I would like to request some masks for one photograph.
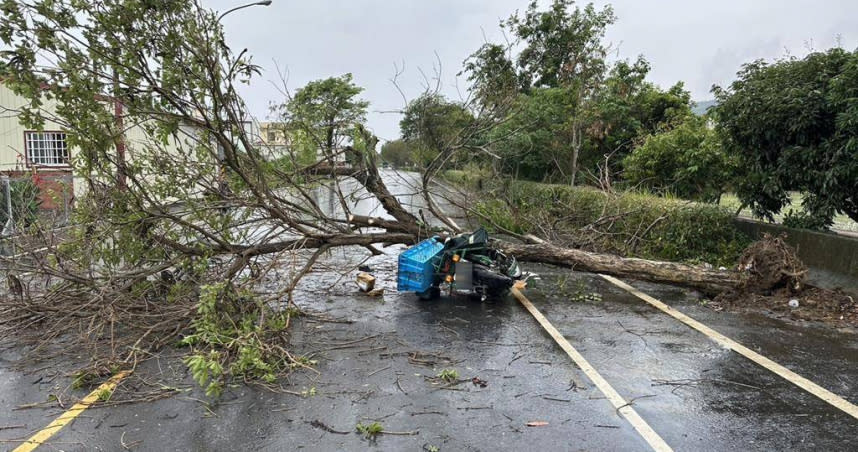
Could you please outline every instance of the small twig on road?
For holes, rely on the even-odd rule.
[[[5,430],[14,429],[25,428],[26,426],[22,424],[17,424],[19,425],[0,426],[0,430]]]
[[[491,345],[500,346],[531,346],[535,344],[529,343],[505,343],[488,341],[478,340],[473,340],[469,342]]]
[[[368,374],[367,373],[367,377],[370,377],[378,373],[391,368],[393,366],[389,365],[385,367],[374,371]]]
[[[347,435],[351,433],[350,431],[342,431],[336,430],[319,420],[315,420],[308,422],[311,426],[321,429],[330,433],[343,435]]]
[[[418,435],[420,431],[401,431],[403,432],[395,431],[389,431],[381,430],[380,434],[392,435],[405,436],[411,436]]]
[[[618,325],[627,333],[637,336],[644,344],[647,349],[649,349],[649,345],[645,338],[644,338],[642,334],[630,330],[623,325],[618,319],[617,321]]]
[[[141,444],[144,441],[140,440],[133,441],[130,443],[126,443],[124,439],[127,432],[123,431],[120,438],[120,443],[122,447],[126,450],[131,450],[135,447]]]
[[[310,321],[320,323],[350,324],[354,324],[354,320],[329,318],[320,314],[310,313],[304,311],[303,314],[307,321]]]
[[[438,324],[439,328],[440,327],[450,331],[450,332],[454,333],[457,337],[461,337],[460,333],[453,329],[447,326],[440,322]]]
[[[354,344],[375,338],[382,334],[376,334],[353,340],[344,342],[314,342],[318,345],[326,345],[341,346]]]
[[[763,388],[730,380],[718,379],[703,378],[699,379],[689,379],[669,380],[657,379],[653,380],[652,386],[696,386],[704,382],[722,383],[735,385],[751,389],[759,390],[763,391]]]
[[[375,347],[364,350],[361,350],[356,353],[359,355],[361,355],[374,352],[383,350],[387,350],[389,348],[386,346],[382,346],[378,347]]]
[[[633,404],[633,403],[640,399],[646,398],[653,397],[657,396],[659,394],[649,394],[651,395],[646,395],[640,396],[633,398],[627,402],[627,403],[616,408],[615,412],[616,411],[617,415],[619,415],[619,410],[620,410],[625,407],[634,405]]]

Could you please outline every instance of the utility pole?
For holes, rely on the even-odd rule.
[[[260,1],[253,3],[247,4],[230,9],[223,13],[218,16],[217,21],[220,21],[222,18],[231,13],[238,10],[254,6],[268,6],[272,4],[272,0],[263,0],[265,1]]]
[[[126,146],[123,115],[123,105],[120,96],[120,83],[117,68],[113,67],[113,95],[115,124],[117,131],[116,143],[117,159],[117,188],[121,191],[127,190],[126,171]]]
[[[225,151],[222,145],[218,142],[217,147],[217,158],[218,172],[217,176],[218,184],[218,190],[221,195],[226,195],[229,189],[226,179],[226,169],[224,164],[225,156]],[[218,16],[216,20],[219,22],[226,16],[231,13],[246,8],[256,6],[268,6],[272,4],[272,0],[264,0],[239,6],[238,6],[226,11]]]

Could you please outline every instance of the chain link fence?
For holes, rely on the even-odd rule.
[[[15,246],[16,238],[34,225],[45,231],[60,228],[68,224],[74,197],[72,174],[28,174],[24,175],[0,175],[0,238],[4,239],[3,248],[4,254],[9,254],[10,250],[24,245]]]

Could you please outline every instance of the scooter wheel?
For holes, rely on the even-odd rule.
[[[431,287],[425,291],[416,293],[419,299],[424,300],[429,300],[436,299],[440,297],[440,287]]]

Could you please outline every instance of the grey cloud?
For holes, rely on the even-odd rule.
[[[357,83],[366,88],[364,97],[372,103],[369,125],[383,140],[397,137],[399,115],[380,112],[402,108],[403,100],[389,80],[394,75],[394,64],[405,63],[406,71],[399,80],[408,97],[420,95],[423,79],[418,68],[432,76],[436,52],[442,64],[443,91],[450,97],[457,97],[456,76],[463,60],[483,42],[483,29],[490,40],[502,40],[497,21],[526,6],[528,0],[338,0],[275,0],[271,6],[248,8],[228,15],[224,20],[228,38],[234,49],[248,48],[266,73],[243,91],[253,113],[264,119],[269,103],[283,100],[270,81],[277,81],[275,61],[289,70],[289,87],[294,90],[311,80],[352,72]],[[698,100],[708,99],[711,84],[728,84],[741,64],[759,58],[783,57],[786,48],[793,55],[805,55],[808,41],[818,50],[833,46],[839,34],[846,49],[858,47],[858,1],[763,0],[747,1],[620,0],[612,2],[620,21],[608,32],[608,39],[616,45],[619,58],[633,58],[642,53],[654,66],[649,79],[665,87],[682,80]],[[206,0],[205,5],[223,11],[241,4],[242,0]]]

